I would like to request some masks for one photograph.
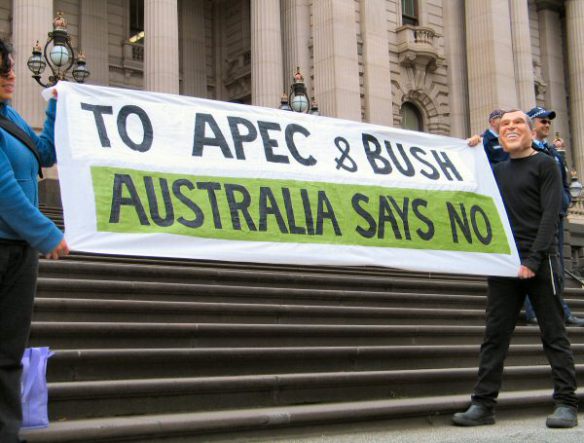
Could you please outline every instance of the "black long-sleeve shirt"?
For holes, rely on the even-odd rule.
[[[542,261],[547,255],[557,253],[557,225],[561,208],[562,196],[562,187],[560,173],[553,158],[543,153],[536,152],[532,155],[524,158],[507,160],[494,166],[494,172],[509,219],[522,264],[536,273]]]

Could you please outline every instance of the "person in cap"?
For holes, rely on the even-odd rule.
[[[554,143],[549,143],[548,139],[551,127],[551,121],[555,119],[556,113],[552,110],[548,110],[542,107],[534,107],[526,114],[532,118],[534,125],[534,138],[533,142],[536,149],[549,155],[555,160],[561,175],[562,181],[562,187],[560,219],[558,226],[558,252],[562,269],[564,271],[564,226],[563,221],[566,216],[571,200],[567,170],[564,159],[557,149],[557,146],[564,147],[564,142],[560,139],[555,140]],[[565,323],[570,326],[584,326],[584,319],[574,316],[566,302],[562,299],[562,304],[564,312]],[[537,324],[537,319],[531,302],[528,296],[524,304],[526,319],[529,324]]]
[[[539,319],[543,347],[551,367],[554,390],[553,397],[555,404],[554,412],[546,419],[546,426],[554,428],[567,428],[577,426],[576,375],[573,356],[563,320],[562,306],[557,295],[561,292],[563,280],[558,258],[556,237],[561,203],[558,197],[561,190],[561,177],[553,158],[535,149],[532,144],[532,121],[522,110],[512,110],[502,114],[498,139],[510,158],[495,165],[493,171],[505,207],[521,261],[516,277],[488,277],[488,286],[485,333],[481,347],[478,377],[471,399],[471,405],[466,411],[454,414],[452,420],[455,425],[464,426],[486,425],[495,423],[494,411],[501,386],[504,363],[512,336],[526,295],[530,294]]]
[[[62,232],[38,208],[38,187],[37,176],[41,166],[51,166],[56,160],[54,141],[54,126],[56,111],[56,102],[53,98],[48,103],[43,131],[38,136],[15,110],[8,103],[12,98],[16,87],[14,65],[10,46],[0,40],[0,117],[2,121],[0,132],[0,443],[19,443],[19,431],[22,419],[21,402],[21,361],[29,334],[36,286],[39,250],[52,260],[70,252]]]
[[[480,135],[473,135],[468,141],[469,146],[476,146],[482,139],[483,146],[488,159],[491,166],[500,162],[508,159],[508,155],[502,148],[499,142],[498,135],[500,119],[503,114],[503,110],[499,109],[494,109],[489,115],[488,119],[489,127]]]

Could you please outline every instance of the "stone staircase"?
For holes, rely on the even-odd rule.
[[[48,366],[50,428],[25,432],[28,442],[146,442],[225,441],[259,432],[275,435],[285,429],[380,419],[400,419],[450,413],[466,406],[475,380],[479,347],[483,332],[486,283],[481,279],[461,276],[418,274],[385,269],[283,266],[75,254],[60,262],[41,260],[30,346],[50,346],[55,353]],[[508,356],[500,407],[545,408],[546,412],[551,404],[550,372],[540,345],[538,328],[519,325]],[[580,384],[584,381],[584,328],[569,328]],[[575,314],[584,314],[584,290],[571,288],[564,294]]]

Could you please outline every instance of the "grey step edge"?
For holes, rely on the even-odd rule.
[[[31,443],[49,443],[139,441],[143,442],[157,437],[164,438],[175,436],[193,436],[216,433],[228,433],[240,431],[284,428],[296,426],[410,417],[452,413],[466,408],[470,401],[468,394],[453,396],[423,397],[412,399],[396,399],[295,406],[233,410],[225,410],[210,412],[172,414],[72,421],[52,423],[48,429],[27,431],[22,434]],[[538,390],[536,391],[519,391],[501,394],[498,405],[500,409],[552,406],[550,390]],[[584,401],[584,394],[578,393],[579,401]]]

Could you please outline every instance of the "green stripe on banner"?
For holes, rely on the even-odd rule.
[[[121,233],[164,233],[196,237],[232,240],[330,244],[510,254],[510,248],[493,199],[487,196],[466,192],[389,188],[377,186],[270,179],[253,179],[233,177],[207,177],[93,166],[91,170],[95,197],[98,231]]]

